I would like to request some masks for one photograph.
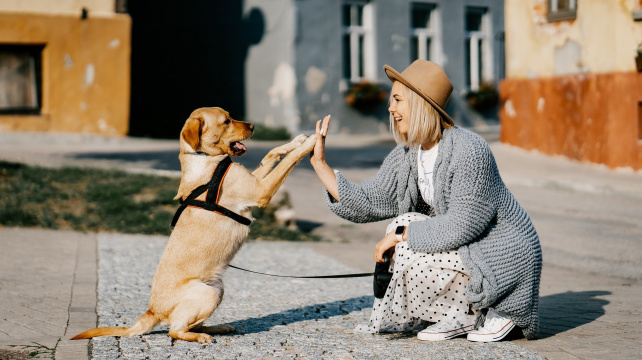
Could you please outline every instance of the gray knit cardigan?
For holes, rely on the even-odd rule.
[[[538,310],[539,290],[542,261],[539,239],[529,217],[502,181],[490,148],[483,138],[472,132],[458,127],[443,131],[434,170],[434,206],[435,216],[425,220],[411,223],[408,228],[408,244],[412,250],[424,252],[435,252],[458,249],[464,265],[471,273],[466,296],[476,309],[485,309],[490,307],[506,313],[523,332],[527,339],[536,338],[539,324]],[[415,211],[418,199],[417,176],[417,146],[410,148],[400,145],[392,150],[375,176],[359,185],[350,182],[337,171],[337,180],[340,202],[335,201],[326,191],[326,201],[330,209],[339,216],[352,222],[362,223],[389,219],[408,212]]]

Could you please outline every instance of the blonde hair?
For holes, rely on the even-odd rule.
[[[410,101],[410,110],[409,129],[407,134],[401,134],[398,129],[394,116],[390,113],[390,128],[396,142],[405,144],[410,147],[418,145],[428,140],[435,141],[439,141],[442,137],[442,130],[453,127],[444,120],[442,116],[430,103],[402,83],[405,93],[406,101]],[[392,94],[389,100],[392,101]]]

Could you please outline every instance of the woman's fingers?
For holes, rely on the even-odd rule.
[[[331,118],[331,115],[328,115],[324,117],[322,124],[321,130],[321,134],[323,137],[327,136],[330,118]]]
[[[383,256],[385,252],[392,248],[396,247],[397,241],[394,234],[390,233],[383,238],[375,247],[375,261],[379,263],[384,262]]]
[[[313,150],[310,154],[310,159],[313,165],[317,162],[322,162],[325,160],[324,147],[324,136],[322,136],[322,120],[318,120],[316,124],[316,132],[317,136],[315,145]]]

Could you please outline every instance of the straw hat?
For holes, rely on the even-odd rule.
[[[441,67],[433,62],[422,60],[416,60],[404,70],[401,74],[388,65],[384,65],[384,69],[388,78],[392,81],[399,81],[419,95],[432,105],[435,109],[441,113],[447,123],[452,126],[454,122],[444,110],[453,90],[453,86],[448,77]]]

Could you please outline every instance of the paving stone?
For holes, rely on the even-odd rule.
[[[349,359],[399,358],[416,359],[428,357],[448,359],[463,358],[522,358],[541,359],[541,355],[509,342],[486,344],[471,343],[463,339],[440,343],[419,342],[413,334],[397,334],[377,335],[353,333],[352,329],[359,323],[367,322],[373,301],[371,278],[319,280],[273,278],[230,269],[224,275],[225,299],[205,325],[229,324],[237,328],[237,333],[215,337],[215,343],[203,344],[170,340],[166,327],[159,327],[150,334],[131,338],[93,339],[92,356],[97,359],[110,358],[105,355],[136,359],[164,354],[162,358],[238,358],[247,359],[272,358]],[[130,326],[147,308],[150,282],[167,239],[163,237],[133,237],[118,235],[101,234],[98,241],[99,257],[98,311],[100,326]],[[249,242],[232,262],[256,271],[298,275],[307,274],[355,272],[356,270],[295,243],[263,242]],[[129,267],[118,267],[121,262],[129,263]],[[289,254],[281,259],[280,254]]]

